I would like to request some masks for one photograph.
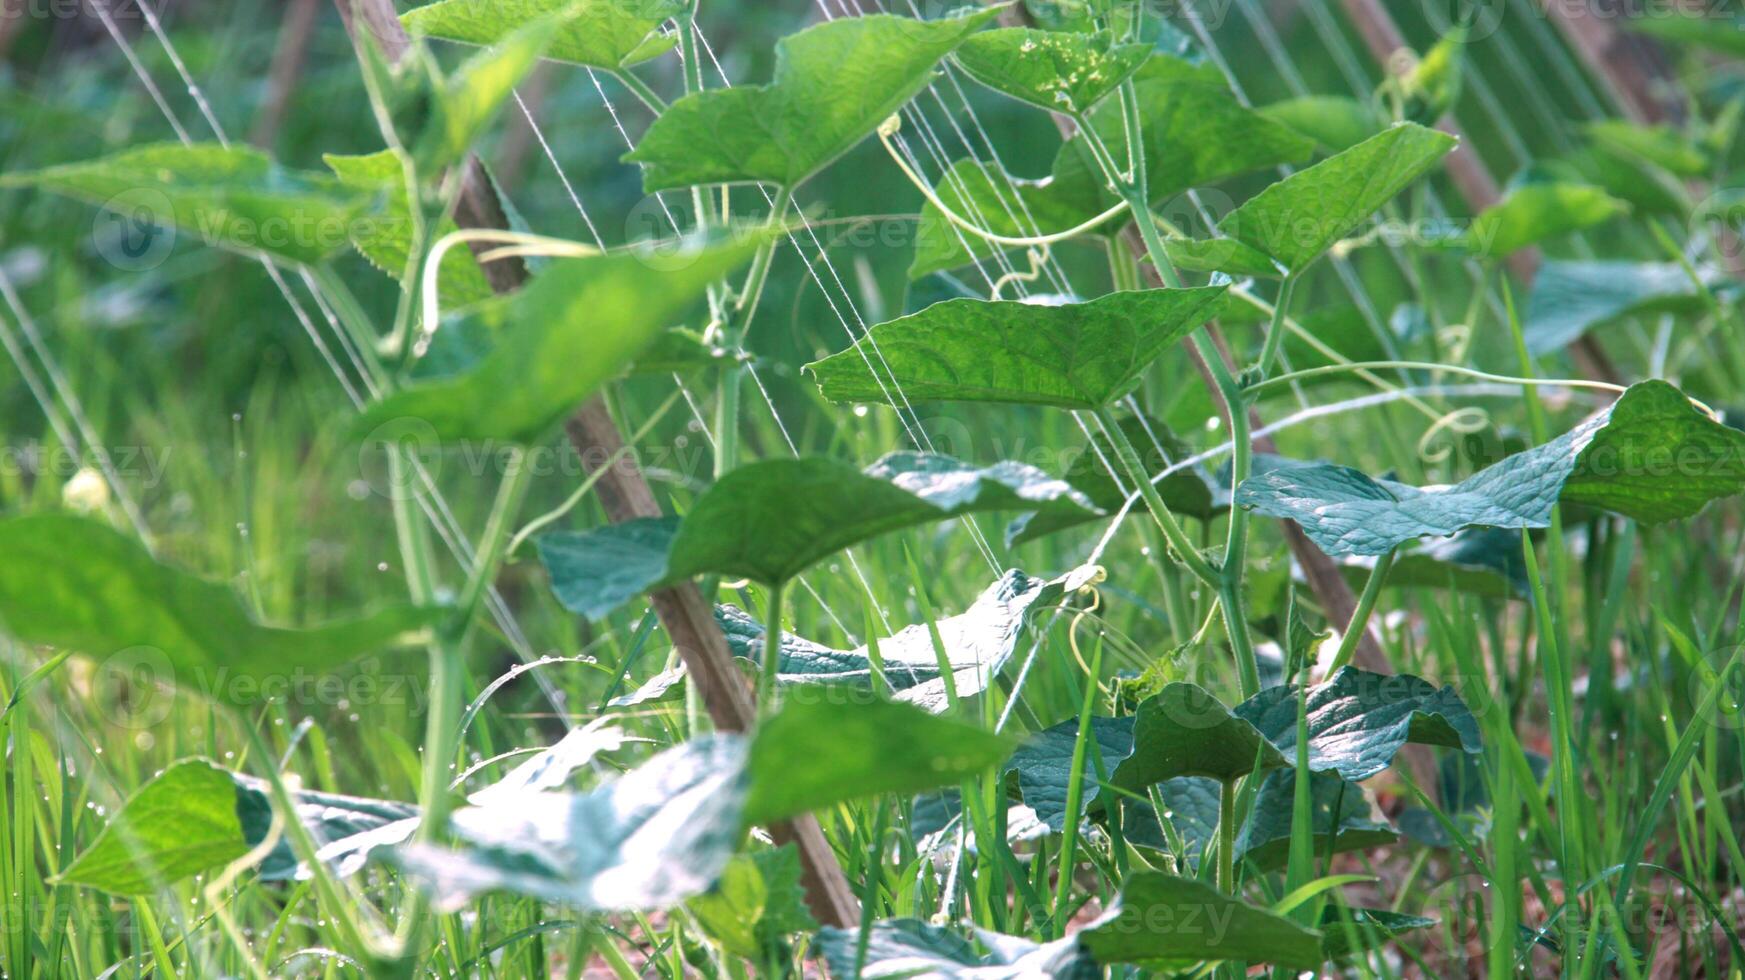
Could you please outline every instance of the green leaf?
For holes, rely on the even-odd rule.
[[[1490,598],[1504,599],[1519,598],[1527,593],[1526,571],[1518,533],[1492,528],[1474,528],[1461,531],[1451,537],[1401,545],[1383,586],[1399,588],[1444,588]],[[1350,555],[1342,564],[1342,570],[1354,589],[1359,589],[1370,575],[1375,560]]]
[[[1697,12],[1682,13],[1676,7],[1657,12],[1655,16],[1634,17],[1625,19],[1622,26],[1629,30],[1646,33],[1671,42],[1709,48],[1737,57],[1745,57],[1745,18],[1737,14],[1730,15],[1720,12],[1725,8],[1712,8],[1717,12],[1713,15],[1704,12],[1707,8],[1699,8]]]
[[[1469,753],[1481,751],[1477,722],[1451,686],[1439,688],[1413,675],[1381,675],[1346,666],[1326,682],[1311,686],[1307,692],[1308,766],[1314,772],[1337,771],[1345,780],[1362,781],[1382,772],[1407,742],[1456,748]],[[1234,708],[1235,715],[1251,723],[1287,756],[1294,758],[1297,744],[1297,693],[1294,685],[1266,689]]]
[[[996,7],[934,21],[922,21],[885,14],[845,17],[811,27],[777,41],[775,74],[771,84],[693,93],[671,104],[624,159],[644,165],[645,192],[712,183],[765,182],[792,189],[852,148],[932,81],[935,64],[999,12]]]
[[[94,519],[64,514],[42,514],[0,520],[0,551],[9,559],[0,566],[0,622],[17,641],[75,649],[159,684],[169,681],[227,704],[257,704],[266,696],[262,680],[282,682],[294,671],[324,672],[359,656],[401,644],[436,621],[441,611],[398,606],[384,608],[368,616],[305,629],[278,628],[257,623],[233,589],[155,560],[137,541]]]
[[[384,150],[373,154],[354,156],[327,154],[322,158],[342,184],[361,192],[383,195],[385,203],[379,215],[352,224],[351,245],[375,267],[397,281],[406,273],[411,229],[402,165],[394,150]],[[482,269],[469,249],[457,247],[445,252],[439,274],[440,298],[444,307],[457,307],[488,299],[494,294]],[[451,217],[439,224],[432,241],[458,229]]]
[[[1068,823],[1067,803],[1072,759],[1079,730],[1078,719],[1070,719],[1027,737],[1007,761],[1003,772],[1015,775],[1018,790],[1024,802],[1051,831],[1062,832]],[[1134,716],[1096,717],[1091,718],[1091,741],[1086,750],[1101,752],[1104,772],[1110,772],[1133,752]],[[1081,817],[1100,793],[1096,767],[1088,758],[1083,771],[1079,812],[1073,819]]]
[[[1706,308],[1688,273],[1678,263],[1650,263],[1623,261],[1548,261],[1541,266],[1527,304],[1523,331],[1530,354],[1540,355],[1562,349],[1597,326],[1627,316],[1661,313],[1694,314]],[[1698,276],[1710,287],[1723,279],[1717,270],[1701,269]]]
[[[1341,152],[1376,135],[1383,130],[1385,123],[1370,103],[1347,97],[1318,95],[1307,95],[1270,104],[1259,109],[1260,114],[1312,138],[1323,147],[1333,152]]]
[[[744,814],[746,824],[761,825],[856,799],[887,793],[908,794],[957,783],[1000,763],[1014,748],[1011,739],[959,721],[935,716],[919,708],[878,699],[855,688],[823,685],[789,690],[779,710],[759,725],[751,746],[748,767],[750,786]]]
[[[1709,156],[1701,147],[1677,130],[1667,125],[1644,125],[1621,120],[1603,120],[1586,124],[1587,134],[1603,147],[1650,163],[1680,177],[1696,179],[1706,176],[1710,168]]]
[[[1459,24],[1450,29],[1397,81],[1404,99],[1403,113],[1406,119],[1431,126],[1445,114],[1453,111],[1463,86],[1463,56],[1468,34],[1467,25]]]
[[[510,33],[499,42],[469,58],[433,92],[432,111],[413,152],[423,172],[434,173],[465,158],[525,76],[537,65],[558,27],[568,16],[559,14],[529,22]]]
[[[266,840],[273,814],[264,782],[230,772],[204,759],[184,759],[173,764],[130,796],[86,850],[56,880],[124,895],[148,895],[165,886],[232,863]],[[405,804],[300,790],[293,794],[299,817],[319,845],[332,843],[416,816],[416,809]],[[299,866],[288,840],[282,839],[258,866],[260,880],[276,881],[297,878]]]
[[[438,910],[453,911],[466,905],[478,893],[502,891],[591,910],[651,910],[669,907],[709,889],[725,869],[741,837],[742,811],[750,781],[745,771],[748,744],[738,735],[714,735],[695,739],[661,753],[617,779],[586,793],[528,792],[507,795],[486,806],[462,807],[450,819],[460,850],[413,843],[394,850],[392,861],[429,891]]]
[[[1189,189],[1206,186],[1223,179],[1277,165],[1306,161],[1315,150],[1312,140],[1241,105],[1230,90],[1221,71],[1213,64],[1196,64],[1160,53],[1147,61],[1134,78],[1142,126],[1147,176],[1146,190],[1152,203],[1164,202]],[[1080,136],[1064,145],[1052,168],[1056,181],[1104,188],[1105,180]],[[1108,101],[1091,114],[1091,122],[1117,162],[1127,160],[1126,128],[1118,104]],[[1116,198],[1104,191],[1107,208]]]
[[[553,533],[540,538],[540,549],[561,601],[574,612],[597,616],[639,593],[708,573],[744,577],[766,584],[782,583],[841,549],[882,534],[973,512],[1042,508],[1097,510],[1079,492],[1033,467],[1009,461],[978,469],[945,456],[897,451],[861,471],[847,463],[825,458],[772,459],[745,465],[726,474],[705,492],[682,521],[647,519],[582,533]]]
[[[1452,534],[1466,527],[1533,528],[1549,526],[1552,507],[1561,500],[1609,510],[1649,524],[1695,515],[1709,500],[1745,491],[1745,433],[1728,427],[1696,408],[1678,389],[1662,380],[1634,384],[1619,400],[1553,441],[1508,457],[1454,486],[1421,488],[1371,478],[1349,467],[1320,463],[1282,468],[1250,478],[1237,489],[1236,502],[1269,516],[1296,520],[1313,541],[1331,555],[1379,555],[1415,537]]]
[[[806,366],[826,397],[835,401],[884,402],[890,389],[900,386],[909,400],[1002,402],[1090,410],[1103,408],[1132,390],[1151,363],[1214,314],[1224,286],[1116,292],[1088,302],[1049,306],[1012,301],[950,300],[874,327],[852,348]],[[878,376],[867,364],[878,364]]]
[[[1188,682],[1169,683],[1156,695],[1142,702],[1135,713],[1133,753],[1115,766],[1110,778],[1112,784],[1141,794],[1151,785],[1182,776],[1201,776],[1225,782],[1287,764],[1285,757],[1249,719],[1239,716],[1204,689]]]
[[[1525,184],[1514,189],[1501,201],[1482,212],[1456,241],[1471,252],[1490,258],[1501,258],[1527,247],[1600,224],[1628,211],[1628,206],[1599,188],[1580,184],[1542,182]]]
[[[1172,238],[1163,240],[1164,251],[1170,263],[1180,269],[1202,272],[1221,272],[1234,277],[1252,277],[1281,278],[1285,273],[1268,256],[1234,239],[1228,238],[1199,239]]]
[[[876,978],[925,977],[935,980],[1028,980],[1045,977],[1060,980],[1093,980],[1102,974],[1073,936],[1041,945],[1024,938],[976,930],[976,937],[991,951],[982,955],[973,943],[955,931],[912,918],[874,921],[869,930],[862,969],[856,970],[859,929],[825,928],[818,933],[818,944],[832,976]]]
[[[1113,206],[1099,182],[1091,182],[1083,172],[1075,179],[1058,180],[1051,176],[1037,181],[1013,177],[991,163],[968,157],[955,162],[935,184],[935,194],[956,214],[997,235],[1014,238],[1056,233],[1078,226]],[[997,254],[1003,248],[958,228],[930,201],[924,203],[916,229],[915,252],[907,275],[913,280]],[[1124,220],[1118,214],[1085,234],[1110,234]]]
[[[1400,124],[1266,188],[1220,221],[1218,230],[1269,255],[1292,271],[1300,271],[1334,244],[1357,229],[1369,216],[1438,163],[1457,143],[1446,134],[1411,123]]]
[[[1102,510],[1114,513],[1124,505],[1126,496],[1108,472],[1111,465],[1122,475],[1122,484],[1135,492],[1106,434],[1099,429],[1093,432],[1092,443],[1073,458],[1062,478]],[[1172,513],[1189,515],[1205,522],[1229,509],[1228,483],[1219,482],[1205,466],[1196,463],[1176,470],[1156,483],[1160,495]],[[1137,449],[1145,472],[1155,474],[1194,455],[1192,447],[1175,435],[1160,419],[1136,415],[1123,418],[1119,424],[1128,441]],[[1021,516],[1008,526],[1006,540],[1010,547],[1094,520],[1096,516],[1060,511],[1046,514],[1034,513]]]
[[[291,793],[298,817],[318,847],[317,857],[338,875],[349,875],[360,869],[369,849],[366,842],[378,839],[403,840],[417,829],[419,809],[407,803],[295,789]],[[234,773],[236,811],[244,841],[249,848],[257,847],[266,839],[272,822],[272,806],[266,781]],[[257,866],[260,881],[302,880],[309,877],[308,867],[298,860],[289,837],[282,837]]]
[[[1439,923],[1437,919],[1385,910],[1328,906],[1323,911],[1317,927],[1323,935],[1323,953],[1327,959],[1334,960],[1356,953],[1380,948],[1390,940],[1411,931],[1433,927]]]
[[[760,238],[742,235],[729,243],[687,249],[677,254],[636,250],[554,262],[505,301],[498,341],[478,363],[463,374],[406,387],[365,410],[354,424],[354,432],[387,439],[407,430],[448,442],[497,440],[524,443],[536,441],[599,387],[620,373],[703,294],[706,287],[750,259]]]
[[[238,819],[236,790],[230,773],[203,759],[178,761],[131,796],[91,844],[57,877],[60,882],[89,886],[120,895],[153,894],[160,886],[233,862],[249,851]]]
[[[1361,786],[1334,773],[1312,773],[1310,778],[1311,832],[1312,851],[1316,855],[1361,851],[1395,842],[1400,836]],[[1268,774],[1256,794],[1250,813],[1238,836],[1236,851],[1241,859],[1266,872],[1284,867],[1288,860],[1293,820],[1296,771],[1287,767]],[[1165,800],[1171,799],[1166,785]]]
[[[1079,942],[1101,963],[1135,963],[1170,968],[1202,961],[1237,961],[1272,964],[1306,970],[1320,966],[1322,934],[1218,891],[1204,882],[1156,872],[1141,872],[1128,875],[1114,908],[1078,933]]]
[[[442,0],[402,13],[401,20],[410,34],[479,45],[493,45],[523,26],[557,14],[563,14],[545,54],[547,58],[614,71],[657,57],[677,44],[677,36],[656,33],[662,23],[683,13],[683,0],[491,0]]]
[[[771,945],[781,942],[790,934],[819,928],[805,904],[801,879],[802,871],[796,845],[790,845],[738,855],[732,859],[713,888],[687,901],[686,908],[696,917],[704,932],[721,944],[731,954],[754,960],[760,959]]]
[[[357,222],[364,220],[368,197],[323,174],[284,170],[257,149],[206,144],[160,144],[134,148],[102,158],[33,171],[0,175],[0,188],[32,187],[101,205],[120,222],[172,226],[206,244],[252,256],[259,252],[290,262],[317,264],[345,246]]]
[[[1547,180],[1591,184],[1628,203],[1640,213],[1674,216],[1682,221],[1689,217],[1694,205],[1685,186],[1678,178],[1632,155],[1614,151],[1604,146],[1588,145],[1575,148],[1558,157],[1536,161],[1526,173],[1540,176]]]
[[[1071,115],[1086,111],[1113,92],[1143,64],[1151,52],[1151,45],[1141,43],[1117,44],[1109,33],[1090,34],[1048,31],[1016,27],[988,31],[966,39],[956,53],[957,62],[972,78],[999,92],[1044,109]]]
[[[1013,568],[982,592],[965,612],[933,623],[952,668],[954,688],[961,697],[981,693],[1012,656],[1029,613],[1036,605],[1053,605],[1082,586],[1099,570],[1092,565],[1047,582]],[[878,641],[884,681],[899,702],[913,703],[937,715],[949,705],[929,624],[914,624]],[[778,680],[784,684],[840,684],[873,691],[873,665],[865,645],[851,650],[833,649],[784,632],[780,640]],[[733,655],[755,662],[762,661],[765,625],[735,606],[717,606],[716,615]]]

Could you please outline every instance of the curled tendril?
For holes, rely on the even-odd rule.
[[[1450,458],[1453,452],[1452,444],[1435,448],[1432,444],[1445,431],[1458,436],[1471,434],[1482,431],[1491,426],[1492,420],[1488,410],[1477,406],[1465,406],[1446,413],[1433,421],[1426,429],[1416,444],[1418,456],[1425,463],[1439,463]]]

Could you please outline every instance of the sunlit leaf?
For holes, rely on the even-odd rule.
[[[208,144],[160,144],[132,148],[106,157],[27,172],[0,174],[0,188],[32,187],[101,205],[125,235],[152,235],[151,226],[172,227],[204,244],[250,255],[259,252],[292,262],[314,264],[331,256],[346,245],[357,221],[364,220],[371,195],[361,193],[324,174],[285,170],[256,149]]]
[[[1482,749],[1476,720],[1452,687],[1439,688],[1413,675],[1383,675],[1345,666],[1329,680],[1309,687],[1307,694],[1308,765],[1313,772],[1337,771],[1346,780],[1361,781],[1382,772],[1407,743],[1447,746],[1472,753]],[[1298,697],[1295,686],[1267,688],[1234,708],[1235,715],[1253,724],[1287,757],[1294,758],[1297,744]]]
[[[1499,202],[1478,215],[1464,234],[1454,240],[1464,248],[1489,258],[1501,258],[1527,247],[1600,224],[1628,211],[1627,205],[1598,188],[1580,184],[1554,183],[1529,183],[1514,189]]]
[[[413,152],[423,168],[433,172],[462,160],[486,130],[523,78],[537,65],[559,24],[567,20],[567,15],[559,14],[529,22],[504,36],[500,42],[473,55],[440,83],[432,94],[432,110]]]
[[[663,22],[684,12],[683,0],[442,0],[402,13],[401,20],[410,34],[480,45],[493,45],[523,26],[556,14],[563,14],[546,52],[547,58],[615,71],[655,57],[677,45],[677,37],[656,32]]]
[[[974,937],[990,951],[984,954],[970,940],[957,932],[916,919],[890,919],[873,922],[869,931],[861,970],[856,970],[860,934],[858,929],[825,928],[818,934],[818,945],[833,976],[873,978],[923,977],[935,980],[1028,980],[1045,977],[1060,980],[1092,980],[1102,973],[1073,936],[1041,945],[1027,939],[977,930]]]
[[[776,67],[772,83],[693,93],[669,105],[625,159],[643,165],[645,192],[710,183],[763,182],[792,188],[856,145],[932,80],[936,63],[999,11],[990,8],[931,22],[881,14],[837,18],[785,37],[776,43]]]
[[[1134,388],[1148,365],[1213,315],[1224,287],[1116,292],[1088,302],[1049,306],[1010,301],[952,300],[876,326],[852,348],[806,366],[825,396],[836,401],[882,402],[899,386],[910,401],[970,401],[1016,403],[1091,410],[1105,407]]]
[[[1232,238],[1195,239],[1179,238],[1164,239],[1164,252],[1170,263],[1180,269],[1203,272],[1221,272],[1234,277],[1254,277],[1279,278],[1285,273],[1268,256]]]
[[[554,262],[503,303],[503,327],[488,354],[463,374],[406,387],[365,410],[354,425],[354,432],[382,439],[427,434],[444,442],[496,440],[525,443],[537,440],[605,382],[618,375],[717,280],[749,259],[759,239],[747,235],[725,244],[693,247],[676,254],[636,250]]]
[[[818,928],[804,901],[801,865],[796,847],[791,845],[734,856],[713,888],[685,903],[705,932],[731,954],[757,960],[774,944],[784,941],[787,935]]]
[[[1322,963],[1321,934],[1219,891],[1202,881],[1155,872],[1136,872],[1123,880],[1119,898],[1109,912],[1077,933],[1078,940],[1101,963],[1132,963],[1171,968],[1206,960],[1273,964],[1299,969],[1313,969]]]
[[[742,466],[723,476],[699,498],[683,520],[646,519],[581,533],[557,533],[541,536],[540,549],[561,601],[574,611],[596,616],[641,592],[707,573],[750,578],[766,584],[782,583],[831,554],[874,536],[967,513],[1000,510],[1098,509],[1069,485],[1029,466],[1009,461],[980,469],[939,455],[900,452],[887,455],[863,471],[843,461],[814,457],[766,460]]]
[[[1371,477],[1351,468],[1324,463],[1288,467],[1254,476],[1237,489],[1236,502],[1270,516],[1296,520],[1310,538],[1331,555],[1378,555],[1416,537],[1452,534],[1466,527],[1532,528],[1549,526],[1552,508],[1561,500],[1609,510],[1648,524],[1689,517],[1711,500],[1745,491],[1745,433],[1729,428],[1693,406],[1678,388],[1660,380],[1634,384],[1619,400],[1553,441],[1508,457],[1454,486],[1419,488]]]
[[[965,40],[956,53],[957,62],[971,77],[993,89],[1014,98],[1051,111],[1074,114],[1089,110],[1140,68],[1153,49],[1146,43],[1116,43],[1111,35],[1037,30],[1028,28],[1003,28],[974,35]]]
[[[1013,239],[1057,233],[1082,224],[1111,207],[1099,183],[1084,179],[1057,180],[1052,176],[1033,181],[1007,175],[997,164],[967,157],[954,163],[935,183],[935,194],[956,214],[997,235]],[[973,260],[990,256],[1003,249],[951,223],[932,202],[925,202],[917,225],[913,260],[907,274],[913,279],[968,264]],[[1086,234],[1109,234],[1125,220],[1116,215]]]
[[[9,559],[0,566],[0,624],[19,641],[68,648],[85,653],[150,684],[172,682],[225,703],[251,704],[263,697],[261,679],[285,676],[297,670],[322,673],[363,655],[402,645],[436,620],[441,611],[400,606],[384,608],[368,616],[305,629],[279,628],[258,623],[231,588],[155,560],[137,541],[96,520],[67,514],[43,514],[0,520],[0,551]]]
[[[1343,151],[1379,133],[1386,124],[1368,102],[1342,96],[1307,95],[1274,103],[1258,108],[1261,114],[1312,138],[1323,147],[1334,152]]]
[[[394,151],[384,150],[372,154],[357,156],[326,154],[322,158],[343,184],[364,193],[383,195],[385,203],[380,213],[352,225],[351,245],[375,267],[397,281],[406,273],[412,224],[407,205],[402,164]],[[465,305],[490,298],[493,292],[478,262],[467,248],[452,248],[443,257],[439,277],[441,301],[445,307]],[[446,219],[436,228],[432,240],[457,230],[453,219]]]
[[[1414,124],[1400,124],[1266,188],[1220,221],[1218,230],[1269,255],[1293,271],[1302,269],[1342,238],[1347,237],[1404,188],[1425,174],[1456,145],[1452,136]]]

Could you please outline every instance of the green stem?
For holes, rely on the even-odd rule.
[[[1235,889],[1234,874],[1235,822],[1237,795],[1237,779],[1221,783],[1218,831],[1219,837],[1217,875],[1217,888],[1227,894],[1234,894]]]
[[[758,702],[760,714],[766,714],[774,709],[781,653],[780,646],[784,592],[784,585],[779,583],[769,587],[765,617],[765,631],[761,673],[758,690]]]
[[[1096,417],[1108,434],[1112,445],[1130,479],[1136,483],[1150,513],[1182,564],[1206,584],[1217,588],[1220,582],[1219,573],[1203,556],[1167,507],[1144,465],[1140,456],[1108,407],[1096,409]]]
[[[758,249],[732,310],[732,322],[728,328],[729,347],[737,355],[743,352],[744,344],[767,281],[779,238],[773,231],[780,227],[792,199],[792,189],[784,186],[776,193],[765,227],[768,238]],[[721,368],[715,420],[715,475],[717,479],[733,468],[738,458],[738,425],[741,383],[745,368],[742,360],[737,356]]]
[[[1359,597],[1350,622],[1342,633],[1340,645],[1329,669],[1329,674],[1337,671],[1350,661],[1367,628],[1367,624],[1377,602],[1381,590],[1397,554],[1397,548],[1390,550],[1379,558],[1372,570]]]
[[[1083,781],[1087,757],[1087,748],[1093,739],[1091,721],[1097,693],[1103,648],[1099,639],[1094,650],[1083,696],[1067,786],[1066,817],[1058,868],[1058,878],[1052,920],[1052,936],[1064,935],[1066,923],[1065,919],[1073,881],[1072,869],[1076,861],[1078,818],[1083,797]]]
[[[668,104],[643,81],[631,71],[627,69],[621,69],[612,73],[618,80],[652,111],[658,115],[665,112]]]
[[[1253,384],[1242,391],[1251,401],[1297,381],[1317,377],[1347,373],[1392,369],[1435,371],[1490,382],[1519,385],[1525,387],[1558,387],[1583,388],[1618,393],[1625,389],[1620,385],[1583,379],[1559,378],[1534,378],[1496,374],[1462,366],[1410,360],[1382,360],[1326,365],[1294,371]]]
[[[1262,377],[1270,373],[1279,353],[1285,332],[1286,312],[1290,304],[1296,281],[1295,275],[1288,275],[1282,281],[1258,365]]]

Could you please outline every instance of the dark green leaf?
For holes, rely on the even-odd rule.
[[[1661,380],[1634,384],[1619,400],[1550,443],[1515,454],[1451,487],[1418,488],[1369,477],[1356,470],[1326,463],[1300,465],[1254,476],[1238,487],[1237,502],[1266,515],[1297,520],[1307,535],[1329,554],[1379,555],[1415,537],[1452,534],[1466,527],[1534,528],[1548,526],[1553,506],[1561,500],[1610,510],[1649,524],[1691,516],[1711,500],[1745,491],[1745,434],[1724,425],[1695,407],[1678,389]]]
[[[280,678],[300,669],[322,673],[357,657],[404,643],[438,618],[439,612],[400,606],[384,608],[369,616],[306,629],[289,629],[258,624],[232,589],[155,560],[137,541],[96,520],[64,514],[43,514],[0,520],[0,551],[9,559],[0,566],[0,622],[19,641],[71,648],[154,683],[172,682],[226,703],[257,703],[263,698],[262,678]]]
[[[1482,748],[1477,723],[1452,686],[1439,688],[1415,676],[1377,674],[1346,666],[1329,680],[1309,688],[1307,697],[1308,765],[1313,772],[1335,771],[1353,782],[1367,779],[1383,771],[1407,742],[1452,747],[1471,753]],[[1287,756],[1294,758],[1297,742],[1297,696],[1295,686],[1267,688],[1236,707],[1233,713],[1252,724]]]
[[[661,23],[684,12],[683,0],[442,0],[403,13],[400,18],[410,34],[480,45],[494,45],[519,28],[552,15],[564,14],[545,55],[549,58],[613,71],[651,59],[676,45],[677,36],[656,33]]]
[[[820,24],[777,41],[775,74],[771,84],[693,93],[669,106],[625,160],[643,164],[646,192],[711,183],[764,182],[790,188],[798,185],[860,142],[932,80],[936,63],[998,12],[992,8],[935,21],[922,21],[885,14],[846,17]]]
[[[345,246],[357,222],[364,220],[368,197],[325,175],[285,170],[253,148],[166,144],[138,147],[98,159],[27,172],[0,174],[0,188],[32,187],[98,204],[131,233],[145,233],[150,225],[176,228],[208,245],[251,255],[260,252],[296,263],[317,264]]]
[[[1503,599],[1516,598],[1527,594],[1527,581],[1519,534],[1490,528],[1470,528],[1451,537],[1401,545],[1383,585],[1390,587],[1446,588],[1475,595]],[[1359,589],[1371,572],[1375,560],[1350,555],[1342,564],[1346,579]]]
[[[1097,511],[1080,493],[1030,466],[1009,462],[977,469],[945,456],[902,452],[889,454],[862,472],[846,462],[822,458],[777,459],[748,464],[728,473],[701,496],[683,521],[647,519],[582,533],[558,533],[542,536],[539,547],[560,599],[570,610],[597,617],[641,592],[708,573],[746,577],[767,584],[784,582],[834,552],[878,535],[973,512],[1035,508]]]
[[[1126,497],[1108,471],[1112,465],[1121,476],[1121,485],[1135,491],[1107,436],[1099,429],[1093,432],[1092,446],[1078,453],[1062,478],[1103,510],[1113,512],[1122,508]],[[1228,485],[1215,479],[1203,465],[1195,464],[1179,468],[1155,484],[1170,512],[1192,516],[1204,522],[1229,509]],[[1174,434],[1160,419],[1136,415],[1122,419],[1119,427],[1136,450],[1147,473],[1156,474],[1194,454],[1192,448]],[[1007,544],[1012,547],[1095,519],[1094,515],[1056,514],[1027,514],[1013,521],[1007,529]]]
[[[1005,28],[974,35],[964,41],[956,53],[957,62],[973,78],[999,92],[1044,109],[1071,115],[1086,111],[1114,91],[1144,63],[1152,47],[1143,43],[1117,44],[1109,33],[1093,34],[1048,31],[1025,28]]]
[[[1156,872],[1138,872],[1124,880],[1116,906],[1077,934],[1081,944],[1102,964],[1133,963],[1171,967],[1209,960],[1275,964],[1298,969],[1313,969],[1322,963],[1321,934],[1219,891],[1204,882]]]
[[[936,183],[934,192],[954,213],[995,234],[1012,239],[1058,233],[1084,223],[1112,206],[1100,186],[1080,175],[1080,179],[1057,180],[1052,176],[1035,181],[1009,176],[995,164],[968,157],[954,163]],[[1001,248],[952,224],[931,201],[923,204],[916,230],[915,252],[908,274],[912,280],[996,254]],[[1086,234],[1107,234],[1120,224],[1121,217],[1116,215]]]
[[[1351,954],[1379,948],[1389,940],[1410,931],[1432,927],[1438,924],[1437,919],[1385,910],[1330,906],[1324,909],[1318,927],[1323,935],[1323,952],[1327,959],[1335,960]]]
[[[1301,270],[1339,240],[1352,233],[1378,209],[1437,164],[1457,143],[1449,135],[1408,122],[1394,127],[1268,187],[1219,221],[1218,230],[1263,252],[1293,271]]]
[[[1133,753],[1115,767],[1110,780],[1116,786],[1140,793],[1153,784],[1184,776],[1201,776],[1228,782],[1249,774],[1285,765],[1287,760],[1248,719],[1236,715],[1206,690],[1188,682],[1167,684],[1158,694],[1141,703],[1135,715]]]
[[[1697,313],[1705,307],[1689,274],[1679,264],[1620,261],[1548,261],[1541,266],[1528,301],[1523,329],[1529,352],[1537,355],[1556,352],[1586,334],[1592,327],[1626,316],[1656,313]],[[1722,280],[1716,270],[1702,269],[1698,276],[1710,287]]]
[[[1067,803],[1072,761],[1079,728],[1077,718],[1069,720],[1030,735],[1008,760],[1004,772],[1015,773],[1019,791],[1024,801],[1053,832],[1062,832],[1067,824]],[[1133,752],[1133,716],[1118,718],[1092,717],[1091,741],[1086,752],[1101,752],[1104,773],[1110,772]],[[1080,817],[1097,797],[1100,790],[1095,762],[1087,754],[1080,796]]]
[[[498,440],[524,443],[537,440],[602,384],[618,375],[713,283],[751,258],[758,236],[742,236],[727,244],[692,248],[676,254],[632,250],[599,257],[575,258],[553,263],[509,299],[501,312],[504,324],[488,354],[466,373],[407,387],[365,410],[353,427],[356,432],[387,440],[404,433],[428,435],[445,442]]]
[[[973,725],[935,716],[919,708],[878,699],[855,688],[821,685],[789,689],[780,710],[760,724],[752,743],[748,765],[750,787],[744,814],[745,823],[760,825],[852,800],[886,793],[909,794],[960,782],[997,764],[1011,753],[1013,741]]]
[[[972,401],[1029,404],[1088,410],[1102,408],[1132,390],[1149,364],[1213,315],[1225,287],[1116,292],[1088,302],[1049,306],[1012,301],[951,300],[876,326],[852,348],[806,366],[827,398],[837,401],[884,402],[898,385],[910,401]]]
[[[991,951],[982,955],[970,941],[954,931],[915,919],[887,919],[871,924],[862,969],[856,972],[859,929],[826,928],[820,931],[817,942],[833,976],[875,978],[924,977],[933,980],[1033,980],[1044,977],[1059,980],[1092,980],[1102,974],[1074,936],[1041,945],[1023,938],[976,930],[977,939]]]
[[[1310,783],[1312,851],[1318,855],[1366,850],[1395,842],[1399,835],[1361,786],[1332,773],[1312,773]],[[1236,849],[1241,859],[1266,872],[1286,865],[1290,849],[1296,770],[1288,768],[1270,772],[1257,792],[1250,813],[1239,834]]]

